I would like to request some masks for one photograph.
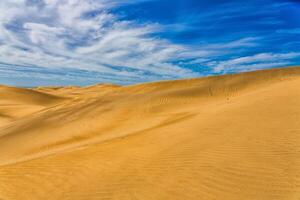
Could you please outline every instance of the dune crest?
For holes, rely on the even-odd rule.
[[[10,200],[61,199],[123,199],[168,199],[177,200],[188,199],[269,200],[299,200],[300,193],[300,67],[292,67],[251,72],[232,75],[218,76],[194,79],[156,82],[122,87],[108,84],[102,84],[85,87],[43,87],[31,89],[24,89],[0,86],[0,199]]]

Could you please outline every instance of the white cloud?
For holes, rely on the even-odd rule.
[[[292,53],[276,53],[278,54],[270,53],[263,53],[250,56],[241,57],[229,60],[217,62],[212,62],[208,64],[212,66],[213,66],[215,72],[221,72],[225,73],[231,71],[244,71],[260,69],[265,68],[282,66],[289,65],[291,60],[298,58],[300,58],[300,53],[290,52]]]
[[[5,0],[0,7],[0,41],[2,41],[0,48],[0,61],[4,63],[19,65],[29,65],[53,68],[75,68],[79,69],[90,70],[117,75],[124,76],[124,78],[135,76],[138,69],[156,78],[160,76],[173,77],[195,76],[197,74],[190,70],[184,69],[171,63],[172,60],[176,58],[178,54],[190,51],[182,46],[172,44],[167,41],[148,36],[155,32],[159,26],[153,24],[139,25],[132,21],[122,21],[117,18],[118,17],[108,12],[110,8],[117,5],[118,1],[94,0],[44,0],[34,4],[24,0],[20,1]]]
[[[238,48],[249,47],[253,47],[258,46],[258,45],[257,41],[261,38],[255,37],[247,37],[245,38],[244,38],[229,42],[221,44],[213,44],[205,46],[206,48],[215,49],[231,49]]]
[[[45,24],[33,23],[25,23],[23,26],[23,28],[27,30],[27,32],[28,36],[33,43],[39,45],[49,45],[51,41],[52,44],[57,42],[58,40],[56,39],[65,33],[65,29],[64,28],[56,27],[51,27]]]
[[[278,30],[275,32],[282,34],[300,34],[300,28],[296,28],[294,29],[284,29]]]

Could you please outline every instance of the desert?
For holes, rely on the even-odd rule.
[[[102,199],[123,200],[135,199],[148,200],[170,199],[207,200],[219,199],[228,200],[299,200],[300,193],[300,67],[290,67],[227,75],[170,81],[164,81],[124,86],[109,84],[101,84],[84,87],[52,87],[18,88],[7,86],[0,86],[0,200],[52,200],[59,199],[82,200]]]

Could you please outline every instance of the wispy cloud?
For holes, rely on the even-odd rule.
[[[275,31],[278,33],[285,34],[300,34],[300,28],[297,28],[293,29],[283,29]]]
[[[71,68],[95,71],[111,74],[117,76],[123,76],[125,80],[131,77],[136,77],[139,82],[144,77],[136,76],[140,73],[146,73],[155,78],[162,76],[171,78],[189,76],[195,76],[193,71],[181,68],[170,63],[171,60],[176,59],[181,52],[183,54],[192,50],[182,46],[171,43],[167,41],[149,36],[156,31],[158,25],[150,24],[138,24],[133,21],[121,21],[114,15],[109,13],[110,6],[118,6],[117,2],[99,1],[65,0],[45,0],[38,3],[29,3],[32,1],[10,1],[5,3],[1,3],[0,20],[1,31],[0,36],[2,42],[0,52],[0,61],[10,64],[30,66],[38,66],[52,68]]]
[[[224,73],[238,71],[243,71],[254,70],[273,67],[288,65],[295,59],[299,59],[300,57],[300,53],[296,53],[292,52],[294,53],[284,53],[280,54],[268,53],[263,53],[250,56],[241,57],[229,60],[209,63],[207,64],[213,66],[215,72],[220,72]]]

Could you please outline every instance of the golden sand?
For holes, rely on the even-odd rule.
[[[0,86],[0,200],[7,200],[92,200],[96,199],[129,200],[274,200],[300,200],[300,68],[295,67],[196,79],[150,83],[124,87],[112,85],[96,85],[88,87],[43,87],[32,89],[24,89]]]

